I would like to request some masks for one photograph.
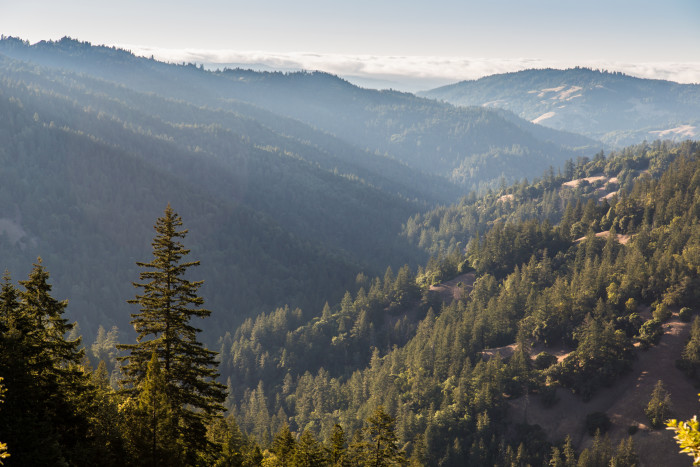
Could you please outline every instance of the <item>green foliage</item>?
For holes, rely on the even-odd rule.
[[[405,465],[406,463],[405,453],[400,449],[394,428],[394,419],[386,413],[383,407],[379,406],[366,421],[365,425],[362,430],[362,440],[359,445],[360,457],[364,465],[380,466]]]
[[[685,421],[680,421],[673,419],[666,422],[667,428],[675,432],[674,438],[681,449],[680,453],[685,453],[693,458],[693,465],[700,465],[700,423],[695,415],[692,419]]]
[[[541,352],[536,356],[534,360],[534,364],[537,369],[542,370],[546,369],[550,367],[558,361],[557,357],[547,352]]]
[[[297,467],[321,467],[329,465],[329,461],[327,453],[319,442],[310,431],[305,430],[300,437],[293,454],[293,458],[290,465]]]
[[[328,440],[328,445],[327,449],[329,453],[329,461],[332,466],[342,466],[347,465],[347,441],[345,433],[341,425],[335,423],[332,433]]]
[[[605,434],[610,427],[612,423],[606,413],[602,412],[592,412],[586,416],[585,422],[585,426],[586,430],[590,436],[594,436],[597,433]]]
[[[670,318],[672,314],[667,305],[663,303],[658,303],[654,308],[652,313],[653,319],[662,323],[666,321]]]
[[[136,263],[146,270],[140,273],[141,283],[134,283],[135,287],[143,289],[143,294],[128,302],[140,305],[140,313],[132,314],[134,327],[138,335],[136,344],[120,345],[119,348],[130,352],[129,356],[123,357],[125,378],[122,382],[128,394],[139,399],[140,412],[149,414],[150,430],[148,439],[153,439],[151,455],[157,459],[156,424],[156,411],[164,410],[170,413],[164,425],[178,431],[178,436],[168,435],[168,445],[175,450],[178,443],[182,445],[181,454],[184,463],[193,464],[200,462],[197,456],[209,454],[212,448],[206,437],[206,424],[223,410],[224,386],[214,380],[217,376],[215,352],[207,350],[197,339],[198,329],[189,322],[194,317],[205,318],[211,311],[201,308],[204,300],[196,293],[204,281],[192,281],[187,278],[187,269],[200,264],[196,261],[190,262],[183,261],[189,252],[179,240],[186,236],[188,230],[178,230],[182,225],[182,220],[168,205],[163,216],[157,220],[155,228],[157,234],[153,242],[153,261]]]
[[[585,399],[589,399],[600,386],[609,386],[616,376],[626,371],[631,367],[632,349],[631,343],[623,332],[614,328],[612,321],[605,324],[588,315],[575,334],[578,341],[578,346],[556,369],[555,373],[560,381],[564,386],[571,387]]]
[[[275,457],[275,461],[276,465],[282,465],[282,466],[291,464],[293,456],[295,455],[296,446],[296,442],[289,429],[288,425],[285,424],[279,432],[275,436],[273,441],[271,450]]]
[[[669,394],[664,387],[663,382],[659,380],[652,391],[650,399],[645,410],[645,414],[649,420],[651,427],[657,429],[662,427],[670,416],[672,411],[672,405]]]
[[[684,322],[690,322],[693,316],[693,311],[688,307],[682,307],[679,311],[679,319]]]
[[[95,440],[91,418],[95,414],[94,387],[81,363],[84,355],[79,338],[71,339],[65,336],[74,328],[63,315],[68,303],[52,298],[48,274],[39,258],[27,280],[19,281],[24,290],[18,290],[10,281],[9,274],[5,274],[0,295],[0,374],[4,376],[7,393],[0,424],[0,431],[12,453],[12,462],[19,464],[59,464],[65,462],[89,463],[91,458],[94,462],[99,448]]]
[[[662,322],[653,318],[643,323],[639,331],[638,340],[641,344],[642,348],[646,349],[653,345],[658,344],[663,334]]]
[[[156,465],[162,461],[169,465],[184,465],[186,461],[182,457],[183,448],[178,435],[178,422],[175,410],[171,403],[166,390],[167,385],[164,372],[161,367],[155,350],[148,364],[145,378],[138,383],[138,392],[135,398],[129,398],[119,407],[124,420],[124,433],[131,456],[145,464]]]
[[[653,157],[674,159],[661,179],[631,178],[626,192],[601,204],[571,202],[571,216],[587,216],[613,231],[604,238],[591,234],[579,242],[564,241],[559,252],[543,248],[537,238],[558,238],[563,226],[513,221],[492,224],[486,198],[463,201],[484,210],[479,238],[467,253],[480,257],[487,238],[507,244],[506,230],[522,236],[517,262],[508,256],[498,275],[479,270],[467,300],[441,304],[426,287],[461,271],[467,257],[462,248],[435,249],[435,256],[415,276],[423,289],[422,308],[392,304],[398,275],[389,269],[381,279],[360,278],[358,293],[348,292],[342,300],[304,313],[285,308],[257,317],[221,342],[231,353],[223,353],[224,373],[233,362],[232,380],[242,384],[231,392],[232,407],[243,427],[265,441],[262,426],[271,426],[272,433],[286,423],[299,431],[309,430],[320,439],[327,440],[338,422],[351,433],[358,433],[358,418],[367,417],[377,405],[389,406],[396,417],[396,435],[409,456],[429,465],[498,464],[526,458],[533,466],[547,462],[541,449],[536,453],[512,440],[502,429],[505,396],[514,397],[531,392],[556,394],[558,384],[572,388],[585,399],[629,369],[634,355],[633,336],[650,345],[663,333],[658,320],[642,325],[638,307],[663,302],[670,290],[683,301],[691,294],[688,284],[695,284],[694,258],[682,253],[697,240],[692,226],[699,212],[694,206],[696,185],[687,174],[698,171],[694,145],[648,148]],[[530,343],[565,346],[572,350],[566,360],[543,369],[529,363],[526,350]],[[685,220],[665,223],[666,195],[680,189],[690,206],[682,212]],[[505,362],[497,355],[484,362],[483,350],[523,342],[525,351]],[[346,461],[357,464],[363,441],[359,435],[349,444]],[[617,242],[616,230],[624,216],[623,227],[634,234],[626,245]],[[634,161],[637,148],[613,156],[624,161]],[[568,192],[574,200],[583,193]],[[594,164],[615,163],[602,159]],[[610,448],[607,462],[615,456]],[[654,198],[653,208],[645,204]]]

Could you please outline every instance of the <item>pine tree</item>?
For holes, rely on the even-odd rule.
[[[157,356],[154,352],[148,366],[146,377],[141,384],[138,401],[140,411],[144,414],[147,421],[146,430],[146,438],[149,442],[152,465],[157,465],[159,460],[176,458],[177,454],[175,447],[177,443],[174,417],[172,408],[164,391],[166,386],[164,375],[160,367]]]
[[[140,273],[141,283],[134,283],[135,287],[144,291],[128,302],[140,306],[140,312],[132,315],[132,323],[137,333],[137,344],[119,345],[120,349],[128,350],[130,355],[119,359],[127,362],[124,366],[125,379],[122,384],[129,395],[137,396],[146,377],[148,364],[152,355],[156,354],[163,373],[164,392],[175,413],[181,441],[186,451],[188,463],[196,464],[198,456],[209,451],[212,447],[206,436],[206,422],[223,411],[222,403],[225,398],[225,386],[215,381],[218,376],[215,357],[216,353],[205,348],[197,339],[197,334],[202,331],[189,323],[193,317],[203,318],[210,315],[210,311],[201,307],[204,299],[196,294],[203,281],[191,281],[185,277],[189,269],[198,265],[198,261],[183,261],[190,251],[179,241],[187,235],[187,229],[180,230],[183,221],[168,204],[163,217],[158,218],[155,227],[156,235],[153,241],[153,259],[149,262],[136,262],[145,270]]]
[[[302,434],[293,453],[292,466],[297,467],[321,467],[329,465],[327,453],[309,430],[305,430]]]
[[[242,467],[244,464],[244,452],[246,448],[246,441],[232,414],[225,418],[214,418],[208,428],[208,438],[218,446],[219,455],[212,464],[215,467]]]
[[[667,419],[670,417],[672,406],[669,393],[665,389],[662,381],[658,380],[653,390],[645,412],[649,420],[652,427],[657,429],[663,426]]]
[[[92,388],[81,364],[84,355],[79,338],[71,339],[66,337],[74,327],[62,316],[68,303],[54,299],[50,293],[49,275],[42,265],[39,257],[27,280],[19,282],[25,289],[20,291],[12,285],[8,274],[5,275],[0,293],[0,372],[5,378],[8,391],[4,416],[0,418],[0,431],[8,438],[3,440],[11,449],[14,463],[25,465],[71,462],[76,456],[85,457],[89,426],[86,401],[91,397]]]
[[[296,443],[287,424],[286,423],[275,436],[272,445],[272,452],[275,454],[277,465],[288,465],[291,463],[296,447]]]
[[[328,448],[330,457],[330,461],[333,466],[342,466],[346,460],[347,454],[347,441],[345,433],[341,425],[335,424],[329,440],[330,447]]]
[[[394,465],[402,465],[406,464],[405,453],[399,449],[397,437],[394,430],[394,421],[392,417],[386,413],[383,407],[379,406],[368,419],[365,427],[364,461],[366,465],[376,467]]]

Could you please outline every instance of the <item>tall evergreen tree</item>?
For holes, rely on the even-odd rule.
[[[197,334],[202,331],[190,323],[193,317],[203,318],[210,315],[210,311],[202,307],[204,300],[196,293],[204,281],[191,281],[186,276],[189,269],[198,265],[198,261],[183,261],[191,250],[185,248],[180,240],[184,238],[188,231],[181,228],[182,220],[168,204],[162,217],[158,218],[155,227],[156,235],[153,241],[153,259],[149,262],[136,262],[145,270],[140,273],[140,283],[134,283],[135,287],[143,291],[128,303],[140,305],[140,312],[132,315],[132,323],[137,333],[137,344],[118,346],[131,354],[123,357],[125,378],[123,383],[126,392],[136,397],[141,390],[151,356],[156,353],[163,374],[164,392],[175,413],[181,442],[184,446],[187,464],[205,462],[201,455],[210,451],[211,445],[206,436],[206,425],[209,419],[223,411],[222,403],[225,398],[225,386],[215,381],[218,376],[216,353],[207,349],[197,339]]]
[[[330,445],[328,449],[331,463],[334,466],[342,466],[346,460],[347,454],[347,443],[346,436],[342,427],[340,424],[335,424],[329,440]]]
[[[70,339],[65,336],[74,328],[63,316],[67,303],[52,298],[48,273],[38,259],[27,280],[19,282],[25,289],[20,291],[11,284],[9,275],[5,274],[0,293],[0,373],[6,377],[8,396],[4,416],[0,418],[0,432],[7,436],[5,440],[12,451],[12,462],[18,465],[44,465],[68,462],[79,463],[79,458],[85,458],[90,436],[86,401],[93,389],[81,364],[85,352],[80,347],[80,338]]]
[[[386,413],[383,407],[379,406],[367,420],[367,422],[363,430],[365,435],[364,454],[364,461],[365,465],[377,467],[395,465],[406,465],[405,453],[399,447],[397,437],[394,430],[394,421],[392,417]]]

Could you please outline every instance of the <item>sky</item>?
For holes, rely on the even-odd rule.
[[[0,0],[0,33],[35,42],[68,36],[95,44],[116,45],[140,54],[167,61],[203,63],[209,67],[236,65],[258,69],[321,69],[368,87],[389,87],[412,91],[491,74],[530,68],[583,66],[624,72],[637,76],[700,84],[700,0],[589,0],[584,2],[567,0],[401,0],[298,0],[294,1],[274,0],[202,0],[194,1],[173,0]]]

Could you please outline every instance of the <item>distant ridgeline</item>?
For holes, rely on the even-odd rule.
[[[442,189],[410,191],[409,179],[385,177],[370,164],[345,162],[357,172],[336,171],[329,148],[277,133],[254,119],[223,109],[215,110],[136,91],[84,75],[54,71],[0,56],[0,159],[0,193],[7,202],[1,217],[0,253],[19,279],[38,253],[44,257],[18,289],[6,278],[0,296],[0,368],[8,389],[1,435],[7,434],[9,458],[43,463],[139,465],[146,459],[167,459],[171,465],[387,465],[540,465],[601,460],[601,465],[634,465],[638,460],[632,438],[612,441],[599,433],[589,449],[577,451],[570,438],[559,443],[550,436],[550,428],[511,422],[509,406],[524,396],[540,402],[527,410],[543,410],[557,403],[557,392],[566,389],[586,401],[613,384],[630,369],[636,352],[657,344],[673,311],[689,318],[700,297],[700,144],[645,143],[610,154],[576,159],[535,179],[464,197],[458,204],[435,208]],[[131,287],[148,257],[151,217],[163,209],[163,199],[176,206],[190,232],[185,245],[202,264],[188,281],[205,280],[200,292],[212,314],[201,323],[218,341],[221,380],[226,382],[226,419],[218,416],[224,388],[209,381],[213,399],[200,401],[207,411],[192,411],[187,359],[204,361],[203,375],[215,376],[214,355],[193,339],[183,341],[190,353],[164,358],[163,342],[179,342],[155,323],[152,341],[115,347],[128,341]],[[101,327],[93,344],[82,342],[95,370],[82,359],[78,329],[62,317],[64,309],[87,327]],[[376,158],[424,181],[440,179],[338,142],[367,162]],[[700,360],[696,335],[684,352],[680,365],[693,378]],[[445,302],[430,286],[453,278],[456,299]],[[54,296],[71,298],[69,306],[48,296],[46,265],[56,283]],[[531,355],[531,347],[563,348],[561,359],[546,353]],[[604,414],[587,422],[595,429],[610,426]],[[485,351],[510,346],[510,354],[484,358]],[[118,361],[133,359],[126,381]],[[150,310],[147,297],[137,297],[143,312]],[[17,341],[29,350],[16,355]]]
[[[208,71],[196,66],[167,64],[135,56],[126,51],[68,39],[31,45],[16,38],[0,38],[0,129],[4,207],[0,214],[0,256],[13,273],[22,276],[40,255],[56,280],[56,294],[72,299],[68,314],[79,321],[87,336],[94,336],[99,325],[127,327],[129,284],[134,276],[134,264],[148,247],[149,222],[169,200],[192,228],[193,250],[201,252],[206,297],[215,313],[210,328],[239,325],[245,318],[284,304],[307,308],[340,298],[358,272],[377,275],[390,265],[396,270],[406,263],[413,267],[426,260],[425,253],[400,233],[409,216],[452,201],[469,191],[541,173],[545,168],[590,151],[568,149],[597,146],[589,139],[550,130],[485,109],[461,109],[399,92],[364,90],[326,73],[261,73],[240,70]]]
[[[691,141],[643,143],[605,155],[593,141],[526,122],[509,113],[481,108],[461,108],[397,92],[364,90],[324,73],[259,73],[241,70],[207,71],[193,65],[171,65],[68,39],[32,45],[13,38],[0,39],[0,259],[22,287],[5,278],[0,296],[0,374],[7,389],[0,436],[12,458],[13,440],[18,460],[41,446],[39,463],[138,465],[163,453],[175,465],[391,465],[543,465],[600,459],[601,465],[634,465],[633,441],[622,440],[616,451],[602,434],[582,453],[570,441],[558,443],[547,430],[509,420],[509,405],[525,395],[552,407],[564,387],[586,401],[615,383],[641,349],[653,347],[664,333],[663,322],[674,313],[690,318],[700,297],[700,145]],[[194,327],[149,328],[154,340],[114,347],[135,340],[130,326],[134,283],[149,256],[152,222],[169,202],[189,229],[185,247],[201,265],[180,278],[204,298],[204,342],[216,343],[229,418],[218,417],[223,388],[209,380],[210,401],[198,400],[188,361],[200,360],[203,379],[215,376],[214,353],[199,345]],[[694,379],[700,364],[699,321],[679,364]],[[67,317],[79,322],[86,338],[82,343],[95,371],[84,360],[77,326],[68,325]],[[562,355],[531,355],[530,349],[557,346]],[[127,393],[114,390],[124,379],[119,362],[128,362]],[[593,416],[591,432],[610,424]],[[430,288],[449,279],[449,294]],[[136,297],[143,312],[150,310],[147,297]],[[534,403],[527,410],[547,410]]]
[[[477,80],[465,81],[423,92],[418,94],[462,106],[480,106],[507,110],[524,119],[551,128],[579,133],[617,147],[636,143],[643,140],[666,139],[677,141],[700,138],[700,84],[681,84],[669,81],[636,78],[617,72],[609,72],[577,67],[565,70],[549,69],[538,69],[488,76]]]

